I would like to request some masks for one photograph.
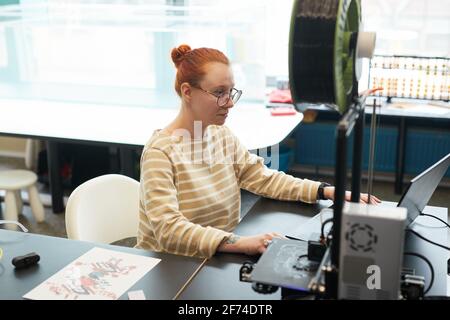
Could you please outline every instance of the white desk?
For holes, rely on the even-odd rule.
[[[151,136],[154,130],[162,128],[175,118],[178,112],[177,108],[169,109],[86,104],[30,100],[10,100],[0,99],[0,112],[1,116],[0,129],[0,134],[27,137],[36,137],[46,139],[52,139],[86,141],[135,146],[143,146]],[[280,143],[303,119],[303,115],[299,113],[292,116],[271,116],[270,111],[263,104],[240,102],[230,111],[226,124],[249,150],[255,150]]]
[[[54,212],[63,212],[63,206],[61,184],[58,172],[59,165],[57,155],[57,142],[76,142],[113,145],[120,147],[123,152],[123,159],[128,158],[131,149],[144,146],[154,131],[167,125],[178,114],[178,108],[149,108],[79,103],[74,103],[34,100],[0,99],[0,135],[4,135],[47,140],[50,181],[53,208]],[[278,144],[289,135],[302,120],[304,116],[299,113],[292,116],[271,116],[270,111],[263,103],[255,103],[239,102],[230,112],[226,124],[249,150],[254,150]],[[133,167],[129,162],[121,172],[129,175]]]

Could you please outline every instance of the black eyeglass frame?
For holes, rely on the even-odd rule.
[[[229,92],[227,93],[225,92],[219,95],[216,94],[212,92],[205,90],[202,88],[198,86],[191,86],[198,89],[213,96],[217,98],[216,102],[219,107],[223,107],[224,106],[228,103],[231,98],[233,102],[233,104],[236,104],[239,100],[242,94],[242,90],[239,90],[235,88],[231,88]],[[220,104],[219,101],[222,97],[222,96],[226,94],[229,95],[227,99],[224,103]]]

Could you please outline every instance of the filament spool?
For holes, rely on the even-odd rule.
[[[373,54],[374,38],[364,37],[364,47],[357,53],[358,32],[361,22],[361,6],[359,0],[295,0],[293,7],[289,40],[289,78],[292,97],[297,111],[305,111],[310,105],[323,104],[330,106],[343,114],[357,95],[357,83],[360,73],[360,65],[354,65],[360,63],[360,58]]]

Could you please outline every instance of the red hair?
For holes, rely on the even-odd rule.
[[[229,60],[220,50],[209,48],[203,48],[191,49],[189,45],[183,44],[176,48],[172,49],[171,56],[177,70],[175,85],[175,89],[178,95],[181,97],[181,90],[180,88],[182,83],[186,82],[196,87],[202,79],[206,72],[204,68],[205,65],[211,62],[217,62],[229,65]]]

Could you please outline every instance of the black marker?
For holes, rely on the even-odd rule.
[[[34,265],[38,263],[40,259],[40,256],[34,252],[21,256],[16,257],[12,259],[12,264],[18,269],[25,268]]]

